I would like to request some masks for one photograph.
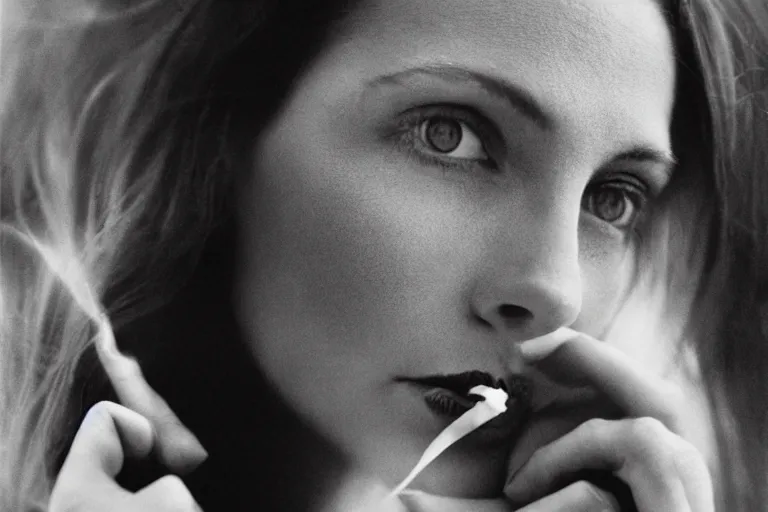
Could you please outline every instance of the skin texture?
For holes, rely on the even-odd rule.
[[[644,181],[652,189],[664,188],[668,178],[659,163],[616,160],[615,155],[640,146],[669,152],[675,72],[670,36],[658,6],[649,1],[581,0],[459,1],[382,0],[366,2],[296,84],[290,99],[254,147],[254,167],[239,188],[239,221],[242,227],[236,294],[239,322],[264,373],[292,407],[367,472],[393,487],[405,475],[447,421],[434,417],[414,390],[392,379],[479,369],[501,376],[514,372],[534,373],[516,353],[517,343],[567,325],[599,338],[604,333],[632,283],[638,241],[631,227],[618,227],[585,207],[598,182]],[[469,440],[438,459],[416,482],[416,488],[448,496],[493,497],[504,482],[511,436],[492,440]],[[550,120],[537,123],[459,73],[447,80],[424,72],[387,80],[379,77],[423,66],[468,68],[515,84],[535,98]],[[464,120],[471,152],[459,157],[441,155],[424,143],[420,122],[437,114]],[[538,441],[530,436],[515,451],[529,452]],[[479,163],[484,151],[495,162],[492,169]],[[648,361],[658,363],[658,343]],[[424,154],[448,163],[445,169]]]

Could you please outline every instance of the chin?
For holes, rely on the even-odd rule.
[[[439,456],[422,471],[409,488],[443,496],[478,499],[489,498],[497,498],[501,495],[506,476],[509,448],[496,445],[472,445],[461,441]],[[391,488],[397,485],[411,470],[423,453],[419,452],[410,458],[413,462],[405,467],[400,464],[399,472],[384,479]]]
[[[497,498],[502,495],[502,491],[506,475],[506,454],[502,453],[502,457],[480,460],[464,457],[457,457],[452,460],[446,460],[439,464],[438,461],[433,462],[434,467],[428,468],[419,476],[411,487],[433,494],[461,498],[485,499],[490,498]]]

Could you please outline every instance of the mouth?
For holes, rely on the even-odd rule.
[[[484,400],[481,396],[470,394],[470,390],[475,386],[482,385],[504,390],[508,396],[507,404],[508,411],[488,424],[508,424],[511,419],[517,422],[522,414],[530,409],[532,385],[530,379],[521,375],[513,375],[505,379],[495,377],[489,373],[479,370],[473,370],[461,373],[433,375],[419,378],[402,378],[396,380],[416,386],[423,394],[424,402],[431,411],[438,416],[453,419],[457,418],[473,407],[479,401]]]

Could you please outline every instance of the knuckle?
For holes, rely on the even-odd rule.
[[[111,424],[122,411],[127,409],[123,406],[114,402],[103,400],[90,407],[83,420],[94,423],[100,427]]]
[[[658,446],[667,436],[669,432],[665,425],[656,418],[648,417],[643,417],[632,420],[629,427],[630,431],[629,433],[631,437],[646,446]]]
[[[102,400],[94,405],[88,410],[87,415],[92,418],[103,419],[110,418],[112,409],[116,405],[112,402]]]
[[[109,427],[113,417],[111,412],[112,408],[115,404],[105,401],[101,401],[91,407],[87,412],[81,423],[78,431],[78,435],[86,435],[90,445],[101,448],[103,447],[105,434],[109,432]],[[81,433],[88,432],[86,434]]]
[[[629,432],[625,439],[629,452],[637,465],[645,467],[652,467],[658,474],[669,474],[677,472],[675,457],[676,451],[676,436],[658,419],[650,417],[644,417],[631,420],[628,427]]]
[[[606,434],[606,430],[611,427],[612,422],[602,418],[591,418],[583,423],[578,428],[587,438],[602,439]]]
[[[96,443],[100,443],[104,442],[104,435],[108,435],[112,428],[116,412],[121,406],[113,402],[105,401],[100,401],[91,407],[86,414],[80,427],[88,429],[91,433],[91,442]],[[94,438],[92,434],[96,432],[100,433]]]

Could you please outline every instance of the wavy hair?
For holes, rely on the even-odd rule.
[[[353,3],[340,1],[313,2],[209,0],[184,1],[62,0],[55,2],[15,0],[4,2],[0,20],[0,281],[0,461],[0,507],[4,510],[46,510],[58,459],[67,449],[66,439],[80,413],[76,396],[77,375],[97,336],[99,318],[106,314],[115,330],[134,324],[169,301],[189,277],[214,230],[229,220],[233,184],[259,131],[279,109],[292,84]],[[687,0],[674,9],[690,50],[697,78],[692,84],[702,120],[694,127],[712,197],[706,256],[690,324],[713,410],[723,464],[727,464],[724,499],[728,510],[753,511],[768,503],[768,346],[764,329],[767,313],[762,306],[768,296],[766,196],[768,192],[768,101],[766,59],[768,52],[768,5],[758,0]]]

